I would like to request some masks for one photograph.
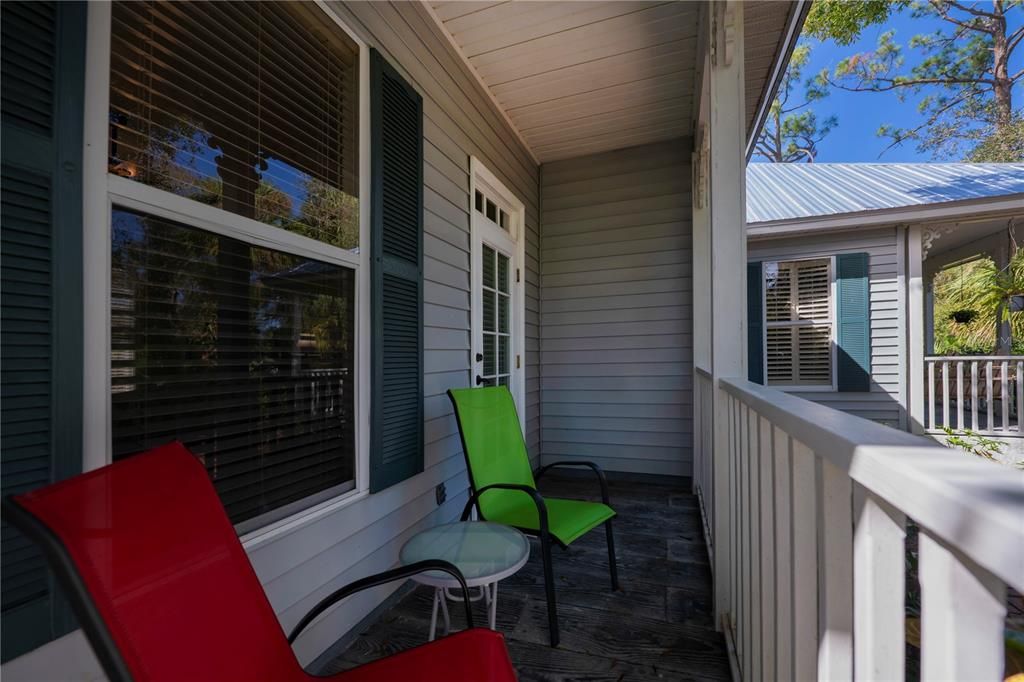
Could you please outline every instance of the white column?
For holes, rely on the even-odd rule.
[[[720,377],[746,377],[746,304],[745,157],[743,4],[739,2],[715,2],[708,14],[711,22],[711,53],[708,68],[708,110],[707,129],[709,134],[708,203],[710,210],[710,309],[711,359],[715,390],[714,411],[714,532],[716,547],[714,561],[716,623],[720,624],[729,607],[728,584],[730,557],[728,553],[729,516],[735,501],[728,496],[727,463],[728,422],[726,394],[716,386]]]
[[[908,311],[907,326],[908,346],[907,361],[909,365],[908,378],[909,378],[907,410],[909,414],[911,431],[920,434],[924,433],[924,355],[925,343],[924,332],[925,322],[923,272],[922,226],[913,224],[907,231],[907,263]]]

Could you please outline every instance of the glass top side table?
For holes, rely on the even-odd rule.
[[[489,626],[493,631],[496,623],[497,585],[499,581],[517,572],[528,560],[530,548],[528,539],[519,530],[503,525],[480,521],[469,521],[440,525],[418,533],[405,543],[400,553],[400,562],[405,565],[428,559],[441,559],[456,565],[463,574],[469,587],[480,587],[480,594],[471,601],[484,599],[488,609]],[[457,601],[462,599],[449,591],[460,586],[454,578],[438,571],[428,571],[412,578],[416,582],[434,587],[434,593],[429,641],[435,640],[438,610],[442,611],[446,633],[451,625],[446,599]]]

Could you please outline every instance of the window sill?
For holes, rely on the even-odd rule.
[[[247,552],[251,551],[265,544],[290,534],[324,517],[354,504],[368,497],[370,491],[355,489],[346,492],[334,498],[327,500],[263,527],[249,532],[240,537],[240,541]]]

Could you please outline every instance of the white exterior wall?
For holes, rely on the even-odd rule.
[[[780,261],[833,256],[845,253],[869,253],[871,347],[871,392],[791,391],[794,395],[843,411],[897,428],[903,428],[905,407],[901,361],[902,316],[899,290],[898,227],[859,230],[774,239],[749,240],[748,247],[748,261]]]

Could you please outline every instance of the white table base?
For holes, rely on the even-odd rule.
[[[431,622],[428,641],[434,641],[436,636],[438,612],[440,610],[443,618],[444,626],[444,636],[450,632],[450,616],[447,605],[447,599],[458,602],[464,601],[462,597],[450,592],[450,588],[440,587],[434,587]],[[488,622],[491,630],[496,630],[496,614],[498,581],[492,583],[480,585],[480,593],[475,597],[470,597],[471,603],[483,599],[488,609]]]

